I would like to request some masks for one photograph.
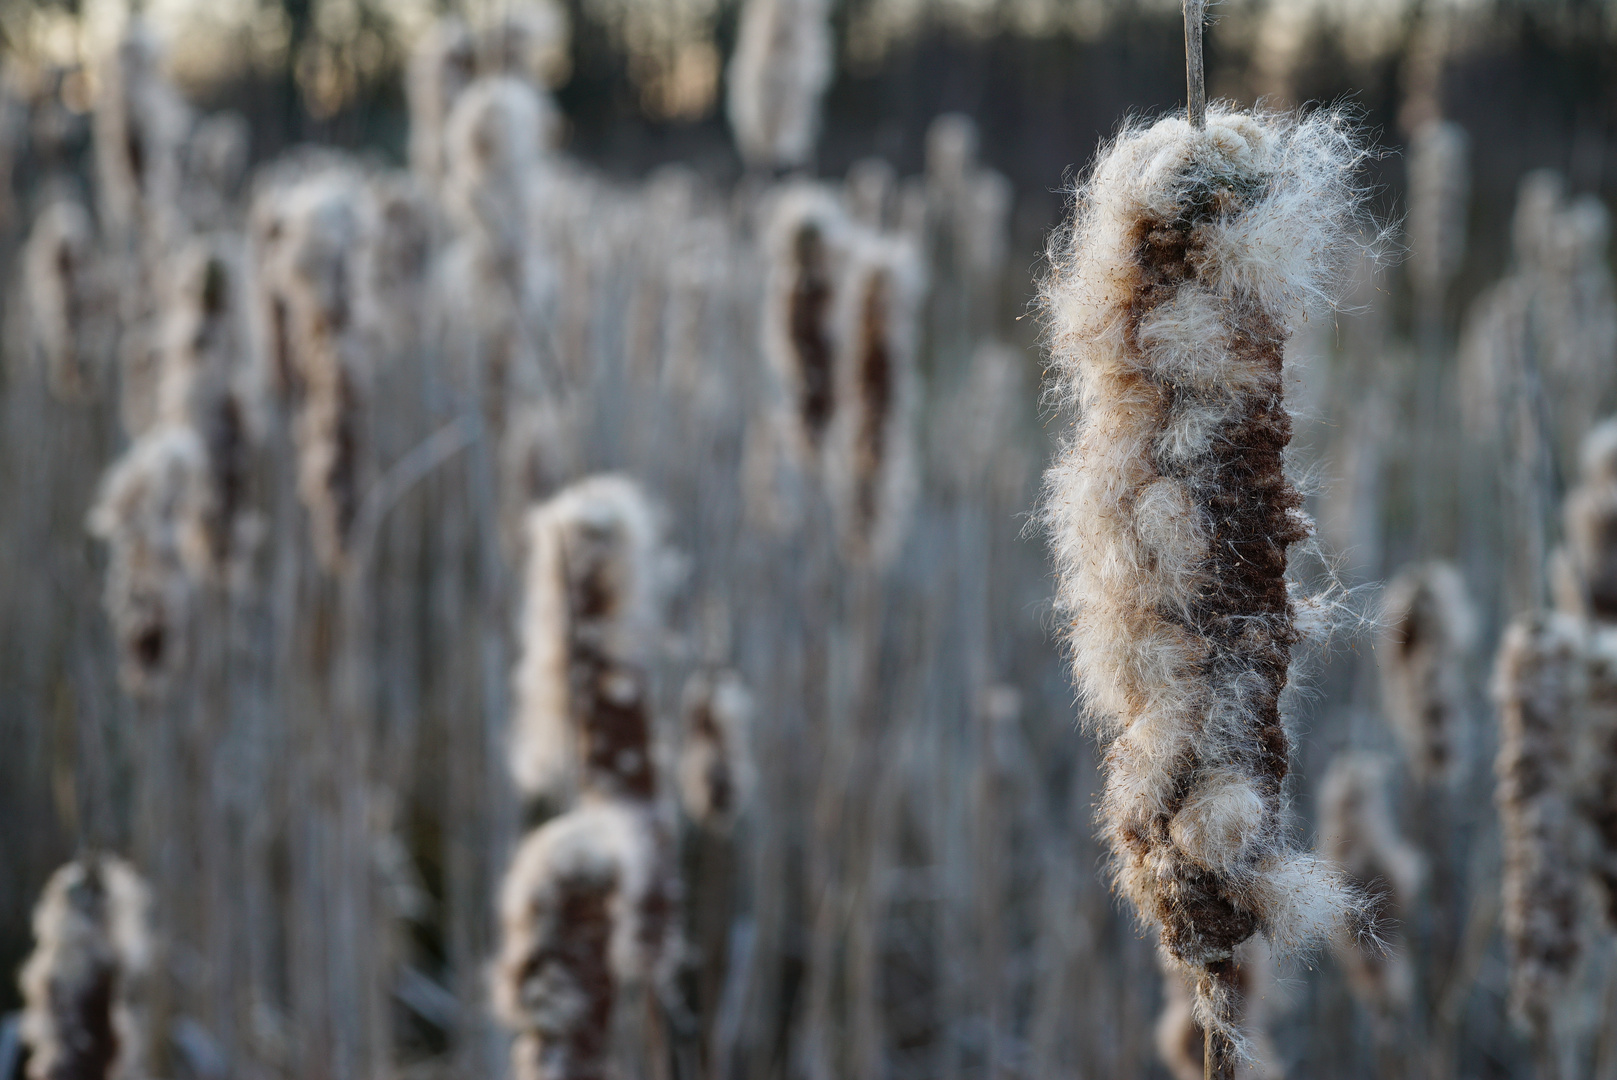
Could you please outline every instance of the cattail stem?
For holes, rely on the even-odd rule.
[[[1203,26],[1205,14],[1206,0],[1183,0],[1183,5],[1187,82],[1187,118],[1191,126],[1199,130],[1206,127],[1206,98],[1203,53]]]
[[[1204,1080],[1234,1080],[1239,1053],[1227,1030],[1220,1030],[1220,1026],[1209,1024],[1204,1028]],[[1215,984],[1224,983],[1224,989],[1216,989],[1208,996],[1209,1000],[1222,1001],[1232,1000],[1239,993],[1235,959],[1220,960],[1206,963],[1206,979]]]

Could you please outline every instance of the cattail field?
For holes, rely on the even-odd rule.
[[[0,1080],[1617,1080],[1617,3],[1592,0],[587,0],[0,0]]]

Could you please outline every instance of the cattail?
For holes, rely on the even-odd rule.
[[[32,916],[36,947],[20,973],[24,1005],[21,1035],[30,1052],[27,1070],[28,1080],[137,1080],[143,1075],[145,1042],[140,1002],[144,983],[152,968],[153,948],[149,926],[149,889],[125,861],[111,855],[90,855],[63,866],[52,875]]]
[[[1580,482],[1568,493],[1563,508],[1566,545],[1553,559],[1553,577],[1558,606],[1566,612],[1605,623],[1617,622],[1617,420],[1607,420],[1594,427],[1583,441]]]
[[[193,228],[198,230],[223,229],[235,224],[239,198],[250,160],[251,131],[246,119],[239,113],[227,111],[209,115],[198,121],[185,144],[183,154],[185,203],[184,208]]]
[[[1378,906],[1378,912],[1401,920],[1413,912],[1426,876],[1425,858],[1400,835],[1389,798],[1389,764],[1378,756],[1345,752],[1334,757],[1319,792],[1320,833],[1323,850]],[[1393,946],[1364,942],[1339,934],[1332,944],[1339,963],[1344,967],[1352,992],[1385,1022],[1404,1015],[1411,1006],[1415,976],[1408,958]]]
[[[833,48],[827,0],[747,0],[741,13],[736,50],[728,67],[728,116],[741,156],[750,166],[772,168],[788,168],[802,165],[810,159],[819,134],[821,97],[832,80]]]
[[[160,692],[184,665],[187,655],[196,580],[190,570],[203,543],[192,531],[193,524],[208,519],[208,461],[205,443],[188,424],[163,424],[142,435],[109,470],[88,521],[91,533],[108,543],[109,559],[105,598],[118,649],[120,682],[129,693],[145,697]]]
[[[411,170],[430,191],[438,191],[448,165],[444,142],[445,125],[458,96],[476,76],[477,60],[474,41],[463,20],[446,16],[433,23],[417,42],[409,59],[405,86],[410,120],[408,152]]]
[[[928,129],[926,144],[926,191],[927,211],[936,241],[943,247],[942,258],[955,271],[976,282],[990,281],[1002,268],[1008,248],[1007,222],[1012,202],[1012,189],[1006,178],[978,163],[978,130],[974,121],[961,114],[946,114],[936,118]]]
[[[722,830],[729,828],[747,803],[756,777],[751,754],[750,730],[754,708],[752,697],[739,676],[734,671],[705,669],[695,672],[686,683],[682,698],[683,742],[679,767],[680,793],[687,816],[702,826]]]
[[[515,709],[511,766],[518,787],[525,795],[565,803],[576,788],[648,798],[652,789],[650,668],[659,631],[664,560],[657,514],[635,482],[619,475],[601,475],[573,484],[530,513],[527,530],[528,549],[521,631],[521,655],[515,670]]]
[[[186,530],[194,542],[185,549],[195,571],[214,578],[240,568],[252,527],[247,507],[254,412],[247,395],[245,304],[241,253],[231,241],[216,238],[196,240],[178,256],[159,389],[159,421],[188,427],[199,435],[206,454],[205,492],[191,508],[202,516]]]
[[[879,232],[894,228],[898,221],[898,186],[894,168],[883,158],[866,158],[855,162],[849,169],[844,185],[844,198],[850,217],[864,227]]]
[[[1043,298],[1061,399],[1078,405],[1079,417],[1048,477],[1046,516],[1060,579],[1058,602],[1080,694],[1108,741],[1101,813],[1120,884],[1144,920],[1160,927],[1162,947],[1197,981],[1197,1016],[1221,1054],[1240,1045],[1227,978],[1234,949],[1260,931],[1279,948],[1297,947],[1359,917],[1359,900],[1327,863],[1290,845],[1284,794],[1290,743],[1279,708],[1293,646],[1325,618],[1323,605],[1297,597],[1285,579],[1288,546],[1311,533],[1302,498],[1281,470],[1291,422],[1282,404],[1282,357],[1291,319],[1309,304],[1328,300],[1348,267],[1361,195],[1351,180],[1363,154],[1338,115],[1324,111],[1303,119],[1211,108],[1202,130],[1177,117],[1125,130],[1102,154],[1077,195],[1072,226],[1055,248]]]
[[[837,405],[836,370],[839,347],[837,285],[848,278],[842,272],[850,226],[836,198],[819,185],[793,184],[778,194],[765,226],[766,271],[763,321],[763,351],[781,389],[780,418],[788,433],[784,443],[800,464],[811,467],[818,459]]]
[[[1466,658],[1475,637],[1475,618],[1459,571],[1447,563],[1435,562],[1404,569],[1388,586],[1384,600],[1382,641],[1378,653],[1384,706],[1413,773],[1422,783],[1439,786],[1452,782],[1461,775],[1469,748],[1468,712],[1466,702]]]
[[[502,72],[524,78],[538,88],[555,87],[564,82],[570,72],[569,40],[570,28],[567,9],[555,0],[526,0],[522,3],[504,5],[499,17],[479,34],[478,47],[481,70],[491,73]]]
[[[1270,1013],[1275,1011],[1269,999],[1274,990],[1273,956],[1261,941],[1253,940],[1237,948],[1234,995],[1240,1023],[1249,1033],[1254,1048],[1252,1058],[1234,1074],[1244,1080],[1281,1080],[1284,1074],[1268,1034]],[[1158,1056],[1175,1080],[1203,1080],[1205,1073],[1205,1032],[1195,1016],[1196,993],[1194,983],[1172,964],[1163,964],[1164,1006],[1154,1032]]]
[[[639,985],[659,989],[666,984],[679,960],[677,921],[679,891],[666,831],[647,802],[609,798],[591,801],[543,825],[520,845],[500,892],[502,944],[494,975],[493,997],[498,1016],[518,1034],[512,1049],[513,1069],[519,1080],[603,1080],[608,1076],[614,1008],[623,988]]]
[[[168,219],[177,204],[180,176],[180,151],[191,121],[186,104],[162,73],[162,50],[152,29],[139,19],[131,19],[101,73],[100,94],[94,114],[95,156],[104,223],[113,237],[158,239],[173,222]]]
[[[97,384],[108,317],[106,284],[98,266],[93,223],[84,207],[76,201],[59,197],[37,215],[23,253],[25,295],[32,341],[41,359],[52,392],[63,400],[78,401],[88,396]]]
[[[1581,808],[1593,832],[1594,847],[1593,872],[1604,898],[1607,929],[1617,930],[1617,787],[1610,779],[1617,774],[1617,630],[1607,624],[1591,635],[1586,660],[1588,687],[1580,729],[1582,744],[1578,753],[1584,767],[1580,778]]]
[[[1408,243],[1411,250],[1410,273],[1422,303],[1440,305],[1453,277],[1463,263],[1466,250],[1466,231],[1470,184],[1467,135],[1457,124],[1434,119],[1423,124],[1411,135],[1408,166],[1409,204]]]
[[[1586,630],[1575,620],[1559,613],[1519,620],[1507,629],[1498,655],[1494,691],[1500,710],[1500,744],[1496,766],[1503,846],[1503,921],[1511,968],[1510,1002],[1514,1016],[1530,1030],[1542,1053],[1554,1052],[1556,1019],[1571,985],[1584,946],[1580,892],[1585,864],[1574,809],[1575,727],[1578,707],[1585,694]]]
[[[394,356],[410,348],[422,338],[425,310],[429,309],[427,288],[432,279],[435,235],[433,208],[426,194],[409,174],[392,172],[369,176],[366,204],[370,210],[358,272],[362,284],[358,297],[368,309],[360,321],[377,331]]]
[[[298,454],[298,492],[309,514],[313,544],[322,565],[333,572],[344,567],[351,532],[358,515],[365,462],[362,410],[370,376],[369,339],[361,323],[359,268],[366,214],[363,185],[350,170],[332,165],[268,188],[258,196],[253,212],[262,342],[272,379],[293,408],[293,435]]]
[[[851,562],[881,567],[894,557],[903,538],[916,488],[913,419],[917,401],[915,362],[918,332],[916,316],[922,285],[918,259],[908,242],[863,232],[851,243],[844,272],[838,287],[840,331],[833,381],[835,405],[826,448],[826,472],[844,554]]]

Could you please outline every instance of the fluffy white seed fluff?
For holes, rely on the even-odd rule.
[[[649,793],[652,775],[649,744],[650,702],[647,681],[660,627],[665,570],[658,514],[633,480],[617,475],[601,475],[571,485],[532,511],[528,519],[520,656],[515,669],[511,764],[514,779],[523,794],[565,802],[577,787]]]
[[[89,517],[90,532],[108,544],[109,557],[104,599],[118,647],[120,683],[133,695],[159,693],[185,664],[196,587],[192,569],[208,541],[195,530],[209,515],[208,457],[204,442],[191,426],[163,423],[139,437],[107,473]]]
[[[493,1000],[500,1019],[518,1035],[512,1051],[514,1072],[522,1080],[596,1080],[606,1076],[614,1005],[622,986],[666,984],[679,962],[677,919],[679,893],[667,830],[647,803],[608,799],[592,800],[545,824],[526,838],[515,855],[500,892],[501,945],[493,976]]]
[[[828,0],[747,0],[741,12],[736,50],[729,65],[727,111],[733,133],[744,160],[754,166],[787,167],[800,166],[810,159],[819,133],[821,97],[830,83],[834,63]]]
[[[145,1075],[145,1035],[140,995],[153,963],[149,890],[129,863],[110,855],[90,855],[63,866],[52,875],[32,916],[36,947],[19,975],[24,1001],[21,1035],[30,1052],[27,1074],[30,1080],[87,1077],[109,1080],[138,1080]]]
[[[31,340],[43,366],[52,392],[62,400],[79,401],[88,396],[105,375],[97,368],[111,356],[106,352],[108,320],[113,314],[97,256],[94,226],[86,209],[76,200],[58,197],[35,217],[22,255],[24,292]]]
[[[1333,867],[1291,846],[1284,793],[1290,743],[1278,708],[1293,645],[1304,635],[1298,600],[1285,578],[1287,546],[1312,531],[1299,494],[1281,470],[1291,422],[1281,401],[1283,347],[1293,321],[1336,296],[1354,255],[1361,196],[1354,179],[1364,153],[1340,116],[1324,111],[1302,118],[1214,107],[1203,131],[1176,117],[1126,129],[1100,155],[1076,196],[1072,226],[1054,242],[1043,298],[1058,398],[1078,415],[1048,476],[1044,513],[1059,575],[1058,609],[1082,701],[1107,742],[1102,812],[1120,886],[1145,920],[1160,927],[1164,948],[1198,977],[1200,1019],[1238,1044],[1208,966],[1227,964],[1235,947],[1260,931],[1282,950],[1316,941],[1359,914],[1358,899]]]
[[[765,294],[762,318],[763,352],[778,387],[777,415],[785,426],[783,444],[803,468],[816,468],[837,404],[836,369],[840,349],[838,313],[845,308],[837,287],[848,279],[843,270],[853,229],[836,195],[823,186],[804,182],[790,184],[776,194],[766,212],[763,228],[766,265]]]
[[[1432,119],[1413,132],[1408,151],[1408,206],[1407,240],[1410,251],[1409,270],[1423,303],[1440,304],[1448,285],[1464,261],[1470,188],[1467,135],[1462,128],[1450,122]]]
[[[1514,622],[1505,632],[1496,664],[1494,692],[1501,712],[1496,795],[1501,820],[1503,847],[1503,922],[1511,969],[1510,1001],[1513,1013],[1542,1044],[1551,1037],[1555,1019],[1570,988],[1585,946],[1581,891],[1587,860],[1577,821],[1574,753],[1578,707],[1586,694],[1586,628],[1570,616],[1553,614]]]
[[[861,230],[853,237],[837,292],[838,347],[833,370],[834,411],[827,437],[825,471],[844,557],[857,564],[885,567],[896,555],[906,531],[917,486],[914,441],[914,421],[919,391],[915,360],[919,333],[917,315],[923,287],[919,258],[910,242]]]
[[[1461,575],[1451,564],[1435,562],[1406,568],[1389,584],[1384,597],[1381,641],[1376,654],[1380,665],[1383,705],[1413,774],[1424,784],[1442,785],[1459,779],[1470,751],[1471,731],[1466,696],[1468,655],[1476,636],[1476,618]]]
[[[1280,1080],[1284,1076],[1279,1055],[1269,1036],[1272,1014],[1279,1013],[1273,955],[1261,940],[1252,940],[1237,949],[1237,1008],[1243,1028],[1248,1031],[1253,1054],[1235,1069],[1237,1080]],[[1153,1032],[1158,1056],[1175,1080],[1204,1080],[1205,1033],[1196,1018],[1195,984],[1170,962],[1163,964],[1164,1006]]]
[[[691,675],[682,694],[683,739],[679,763],[680,794],[685,811],[692,820],[708,828],[728,829],[747,805],[757,776],[752,757],[750,732],[754,711],[753,699],[737,672],[703,669]]]
[[[1390,799],[1391,766],[1384,758],[1360,753],[1342,753],[1334,757],[1319,791],[1320,837],[1323,851],[1378,903],[1378,914],[1405,921],[1414,913],[1427,874],[1423,855],[1399,834]],[[1368,942],[1338,934],[1332,949],[1347,975],[1351,992],[1383,1019],[1402,1016],[1410,1008],[1415,985],[1413,968],[1399,941]]]

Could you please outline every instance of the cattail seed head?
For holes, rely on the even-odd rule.
[[[979,133],[975,122],[961,113],[939,115],[927,130],[925,196],[935,242],[941,244],[944,263],[977,281],[989,279],[1002,268],[1008,247],[1007,222],[1012,203],[1012,188],[1005,177],[980,165],[978,158]]]
[[[782,168],[802,165],[810,159],[819,133],[821,97],[832,80],[833,48],[827,0],[747,0],[741,13],[736,50],[728,67],[728,117],[741,155],[749,165]]]
[[[515,673],[515,712],[511,761],[514,778],[525,795],[565,801],[575,788],[649,798],[655,783],[651,745],[650,668],[659,634],[666,568],[657,513],[635,483],[624,476],[603,475],[577,482],[532,511],[528,520],[528,549],[519,659]]]
[[[148,888],[128,863],[111,855],[88,855],[54,872],[32,916],[36,947],[20,974],[24,1002],[22,1037],[31,1052],[27,1069],[28,1080],[138,1080],[143,1074],[144,1034],[140,1008],[141,991],[153,963]]]
[[[1568,493],[1563,507],[1566,547],[1555,555],[1553,574],[1558,606],[1567,612],[1604,622],[1617,622],[1617,420],[1606,420],[1590,431],[1583,442],[1580,483]]]
[[[107,473],[89,517],[90,532],[108,544],[109,556],[105,601],[118,648],[120,682],[128,693],[144,696],[160,692],[183,666],[187,657],[195,584],[191,569],[207,541],[195,533],[196,524],[208,520],[208,458],[204,442],[192,428],[183,424],[162,424],[139,437]]]
[[[1320,834],[1324,852],[1377,904],[1377,914],[1405,920],[1414,911],[1427,873],[1423,855],[1399,834],[1389,795],[1390,766],[1384,759],[1361,753],[1343,753],[1334,758],[1319,791]],[[1332,949],[1346,972],[1353,994],[1384,1018],[1398,1016],[1409,1008],[1414,990],[1414,972],[1407,957],[1379,941],[1369,942],[1338,934]]]
[[[102,374],[97,370],[110,343],[107,336],[110,297],[104,277],[98,269],[94,227],[85,208],[75,200],[59,197],[38,214],[30,231],[22,257],[24,268],[23,282],[32,340],[43,364],[52,393],[66,401],[80,401],[92,393]]]
[[[517,851],[500,892],[502,945],[494,973],[493,997],[498,1017],[518,1034],[513,1049],[513,1069],[520,1080],[603,1080],[607,1077],[614,1003],[625,985],[665,985],[679,962],[677,919],[679,888],[666,829],[647,803],[611,798],[591,801],[551,821],[529,835]]]
[[[1566,994],[1584,949],[1581,885],[1586,864],[1575,814],[1574,754],[1577,713],[1586,693],[1586,629],[1566,615],[1553,614],[1515,621],[1504,634],[1496,666],[1494,692],[1500,711],[1500,743],[1496,764],[1498,805],[1503,835],[1503,924],[1511,965],[1511,1005],[1513,1014],[1541,1040],[1549,1036],[1553,1019]]]
[[[1465,663],[1476,635],[1475,616],[1459,571],[1446,563],[1435,562],[1405,569],[1388,587],[1384,599],[1382,642],[1377,654],[1380,665],[1384,706],[1414,775],[1424,784],[1443,785],[1461,777],[1469,745]]]
[[[860,232],[851,243],[837,293],[840,302],[838,344],[833,380],[835,403],[826,449],[826,471],[845,557],[858,564],[884,566],[895,556],[904,534],[916,488],[913,431],[917,394],[915,364],[918,330],[916,316],[922,290],[919,260],[907,241]]]
[[[157,240],[169,226],[178,195],[180,175],[180,150],[191,121],[186,104],[162,73],[163,51],[152,29],[140,19],[132,19],[103,67],[94,116],[94,148],[103,219],[112,237],[132,240],[138,233]]]
[[[480,77],[460,94],[447,122],[445,141],[449,158],[445,186],[445,199],[453,220],[463,229],[475,231],[486,245],[496,249],[526,235],[526,204],[529,179],[556,135],[560,119],[553,105],[525,81],[506,75]]]
[[[763,319],[764,353],[781,389],[780,416],[789,433],[785,444],[805,467],[816,463],[834,417],[837,400],[836,374],[839,339],[837,287],[843,276],[850,227],[835,195],[820,186],[800,182],[780,191],[769,211],[765,228],[766,274]]]
[[[683,740],[679,768],[680,792],[685,811],[692,820],[705,827],[727,830],[747,805],[755,779],[750,733],[754,708],[751,694],[735,671],[703,669],[690,676],[682,698]]]
[[[1212,108],[1202,131],[1177,117],[1126,130],[1101,154],[1077,196],[1071,229],[1055,243],[1043,298],[1060,398],[1078,407],[1078,419],[1048,477],[1045,514],[1060,579],[1058,601],[1080,694],[1108,741],[1102,815],[1121,886],[1145,920],[1158,926],[1166,952],[1198,978],[1201,1020],[1238,1045],[1207,972],[1260,930],[1279,948],[1297,947],[1359,917],[1358,900],[1333,868],[1290,844],[1284,792],[1291,743],[1279,713],[1292,648],[1303,637],[1298,601],[1285,577],[1288,546],[1311,533],[1300,495],[1281,469],[1291,423],[1281,401],[1283,348],[1293,318],[1335,294],[1349,266],[1361,196],[1352,179],[1364,154],[1338,115],[1324,111],[1301,119]]]

